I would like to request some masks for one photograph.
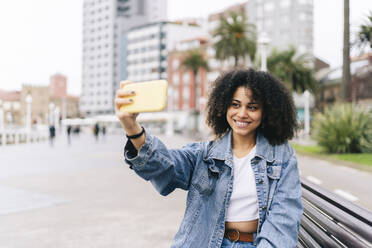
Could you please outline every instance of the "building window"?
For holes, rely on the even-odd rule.
[[[268,11],[266,12],[270,12],[274,10],[274,6],[275,7],[273,2],[269,2],[265,4],[264,7],[265,12]]]
[[[172,63],[172,66],[174,70],[177,70],[179,65],[179,60],[178,59],[174,59]]]
[[[280,5],[281,7],[285,8],[289,6],[290,4],[290,0],[281,0]]]
[[[190,82],[189,83],[190,77],[189,73],[184,73],[183,76],[183,83],[185,84],[189,84]]]
[[[299,18],[301,21],[305,21],[307,16],[306,17],[306,13],[302,13],[304,12],[300,13]]]

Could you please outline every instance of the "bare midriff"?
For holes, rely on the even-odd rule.
[[[258,219],[250,221],[234,222],[225,222],[225,230],[232,229],[238,230],[240,232],[250,233],[254,233],[257,231],[258,223]]]

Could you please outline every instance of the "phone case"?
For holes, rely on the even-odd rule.
[[[119,111],[123,111],[131,113],[144,112],[154,112],[161,111],[165,108],[166,104],[167,94],[167,88],[168,84],[166,80],[157,80],[153,81],[144,82],[136,83],[132,83],[124,86],[123,89],[128,90],[134,90],[136,94],[127,98],[133,99],[133,103],[128,105],[122,106]]]

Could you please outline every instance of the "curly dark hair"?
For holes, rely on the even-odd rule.
[[[296,111],[291,93],[289,91],[282,82],[267,72],[257,71],[253,69],[237,69],[225,73],[218,77],[212,86],[207,105],[207,123],[212,129],[216,136],[220,137],[231,129],[227,121],[226,116],[227,110],[231,104],[233,95],[237,89],[242,86],[249,88],[252,92],[253,98],[261,104],[263,111],[262,121],[257,130],[273,145],[280,145],[293,137],[297,128]]]

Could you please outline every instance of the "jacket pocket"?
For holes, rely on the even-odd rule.
[[[280,165],[271,165],[267,166],[267,175],[269,180],[268,187],[269,191],[268,194],[268,198],[267,209],[269,209],[271,205],[273,198],[275,192],[276,186],[280,178],[281,174],[282,166]]]
[[[212,159],[206,159],[208,160],[203,160],[203,164],[202,162],[200,167],[199,165],[193,176],[193,179],[192,184],[194,187],[200,194],[205,195],[210,195],[214,190],[215,186],[220,174],[220,169],[215,165],[215,161]]]

